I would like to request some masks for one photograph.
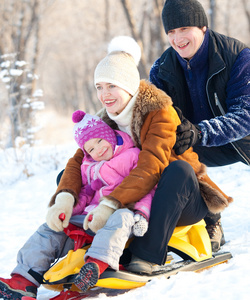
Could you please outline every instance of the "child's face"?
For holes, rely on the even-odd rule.
[[[169,42],[170,44],[177,53],[183,58],[190,60],[196,53],[200,47],[202,43],[204,38],[204,34],[206,30],[206,26],[201,29],[197,27],[180,27],[182,28],[178,28],[168,31],[168,36]]]
[[[102,82],[96,84],[97,94],[98,99],[100,100],[108,112],[114,114],[120,114],[126,106],[132,97],[128,92],[117,86],[113,84],[109,83]]]
[[[107,161],[111,159],[113,155],[113,151],[112,146],[109,142],[103,139],[99,138],[95,138],[88,140],[84,145],[84,150],[96,161],[100,161],[105,160]]]

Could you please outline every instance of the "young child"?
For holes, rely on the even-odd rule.
[[[127,134],[123,132],[111,129],[103,120],[96,116],[92,116],[81,111],[76,111],[73,115],[73,120],[76,124],[74,128],[75,139],[79,147],[84,151],[85,155],[81,166],[82,180],[83,185],[79,197],[79,202],[73,210],[73,215],[77,215],[88,214],[88,220],[91,215],[91,211],[98,205],[103,205],[104,200],[99,203],[100,198],[109,194],[112,190],[119,185],[132,169],[136,167],[140,150],[134,146],[131,137]],[[85,256],[86,263],[81,270],[74,283],[83,291],[87,290],[91,286],[95,285],[101,273],[109,266],[116,270],[119,270],[119,260],[132,229],[134,234],[141,236],[146,232],[153,192],[152,192],[136,203],[134,207],[135,213],[126,208],[108,207],[103,213],[111,214],[106,224],[102,224],[101,229],[97,231],[92,226],[91,229],[96,232],[91,246]],[[86,218],[84,224],[84,229],[88,230],[88,223]],[[97,218],[96,214],[92,217]]]
[[[76,111],[71,118],[75,121],[74,136],[77,143],[84,153],[81,167],[82,179],[82,187],[77,204],[74,207],[74,202],[64,196],[65,192],[60,193],[54,205],[49,208],[46,219],[47,223],[41,225],[38,229],[18,252],[17,260],[18,264],[12,272],[12,279],[0,278],[0,299],[20,299],[24,296],[36,298],[37,289],[42,281],[42,276],[58,256],[62,257],[66,255],[68,251],[74,247],[73,241],[67,237],[63,230],[68,224],[68,220],[79,224],[79,217],[82,225],[84,218],[88,214],[88,222],[84,222],[84,228],[88,230],[89,217],[92,211],[103,205],[102,201],[99,205],[99,200],[110,193],[113,189],[119,185],[132,169],[136,167],[140,150],[135,147],[130,136],[123,132],[114,130],[98,117],[86,114],[82,111]],[[92,244],[85,256],[85,263],[74,283],[83,291],[96,284],[101,273],[109,266],[115,270],[119,269],[119,260],[128,239],[132,233],[142,237],[147,230],[151,203],[154,191],[147,195],[135,204],[132,211],[126,208],[119,209],[104,205],[108,208],[101,213],[110,216],[106,224],[102,224],[102,228],[96,232],[95,227],[90,228],[96,233]],[[66,223],[58,218],[61,213],[65,214]],[[125,92],[121,88],[121,93]],[[99,217],[95,215],[93,218]]]

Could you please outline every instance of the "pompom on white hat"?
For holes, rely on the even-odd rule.
[[[134,96],[138,89],[140,84],[140,75],[137,67],[139,63],[141,56],[141,51],[140,47],[136,41],[132,38],[128,36],[119,36],[112,39],[108,47],[108,54],[105,58],[100,61],[95,70],[94,77],[94,81],[95,85],[101,82],[111,83],[116,85],[123,89],[133,96]]]

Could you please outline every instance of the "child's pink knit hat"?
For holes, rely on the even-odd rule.
[[[79,147],[85,152],[84,148],[84,144],[89,140],[93,138],[99,138],[104,139],[109,142],[112,146],[114,152],[115,147],[117,144],[117,140],[116,135],[114,130],[103,121],[100,117],[88,114],[80,110],[73,112],[72,118],[73,122],[77,124],[74,127],[74,137]]]

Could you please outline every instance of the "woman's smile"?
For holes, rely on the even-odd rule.
[[[96,84],[97,94],[98,99],[99,99],[106,108],[108,112],[113,114],[117,114],[121,113],[128,103],[132,97],[128,92],[121,88],[111,83],[101,82]]]

